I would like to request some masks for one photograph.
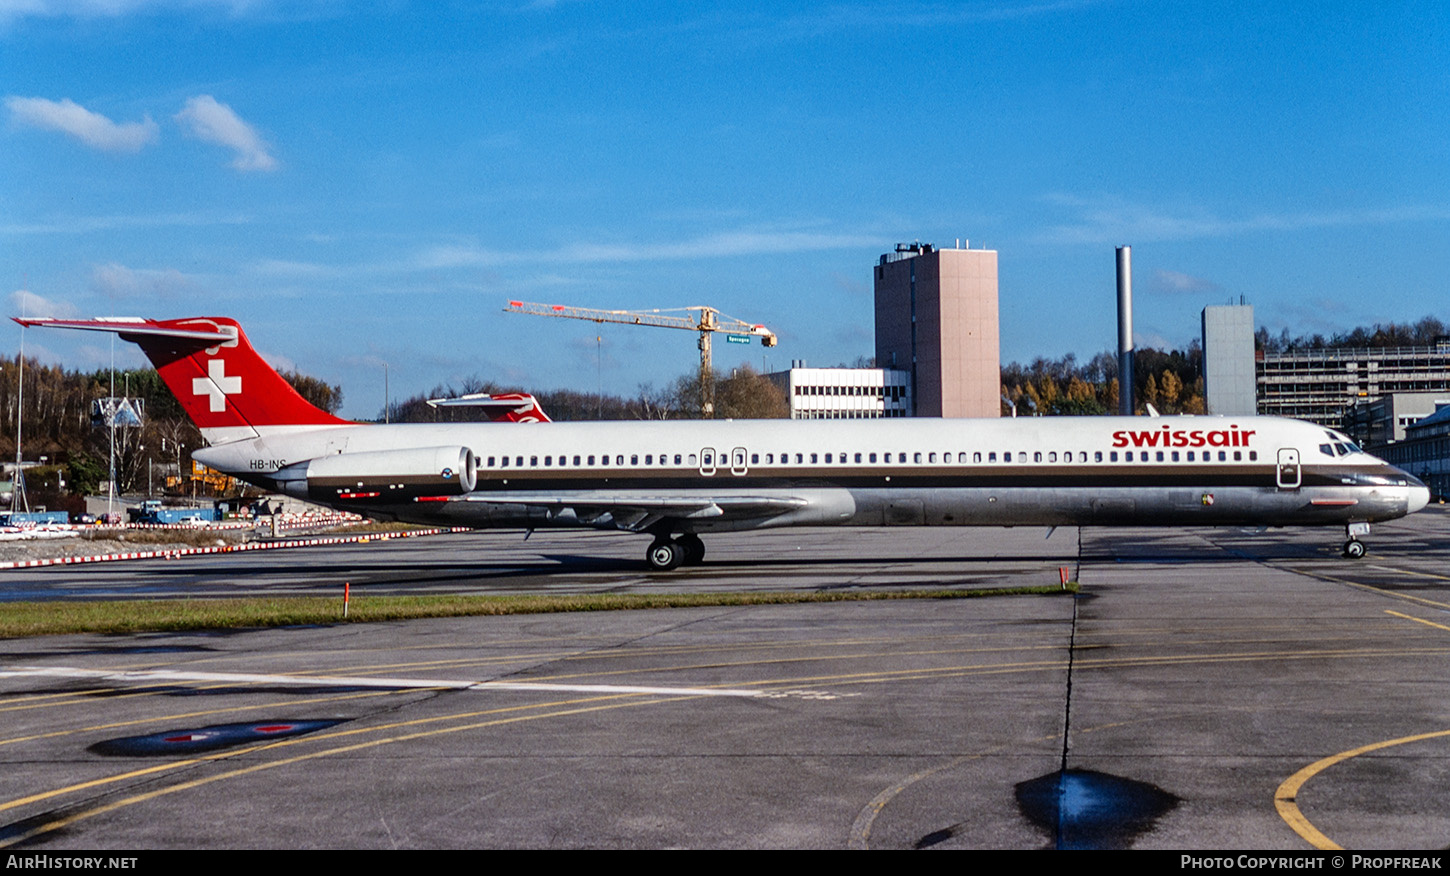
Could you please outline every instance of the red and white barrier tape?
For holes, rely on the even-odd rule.
[[[83,556],[71,556],[32,560],[0,562],[0,569],[30,568],[57,565],[64,565],[155,558],[169,558],[202,554],[225,553],[253,550],[269,550],[352,543],[471,531],[469,527],[451,527],[388,533],[372,533],[349,536],[328,537],[271,542],[256,542],[234,545]]]

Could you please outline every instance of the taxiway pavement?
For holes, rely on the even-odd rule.
[[[116,575],[88,592],[126,591],[124,572],[158,592],[335,585],[343,573],[367,587],[406,587],[409,565],[425,587],[622,589],[748,586],[763,589],[928,586],[1055,578],[1068,562],[1084,586],[1081,596],[886,601],[472,618],[211,633],[48,637],[3,642],[0,670],[0,846],[39,849],[389,847],[1112,847],[1209,849],[1444,848],[1450,833],[1444,790],[1450,770],[1450,514],[1434,509],[1376,529],[1365,561],[1340,560],[1331,533],[1148,530],[914,530],[802,530],[713,539],[706,567],[677,576],[643,575],[632,539],[615,555],[592,532],[506,543],[469,535],[279,559],[277,568],[229,566],[236,558],[67,571]],[[15,587],[76,599],[86,587],[28,572]]]

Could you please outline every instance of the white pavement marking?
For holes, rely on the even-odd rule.
[[[17,667],[0,671],[0,678],[17,677],[45,677],[90,679],[123,683],[189,682],[351,687],[372,687],[390,689],[496,690],[685,696],[761,697],[767,693],[759,690],[645,686],[565,684],[484,681],[311,676],[175,671],[171,670],[123,671],[94,670],[69,667]]]

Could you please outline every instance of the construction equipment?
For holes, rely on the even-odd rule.
[[[227,474],[208,467],[193,460],[192,467],[191,482],[194,488],[199,484],[209,488],[215,494],[220,494],[230,490],[236,485],[235,479]]]
[[[764,347],[775,347],[778,342],[777,336],[763,325],[748,323],[725,315],[713,307],[697,306],[667,310],[656,309],[644,311],[608,310],[534,303],[510,300],[504,312],[585,320],[601,323],[614,323],[691,330],[699,333],[701,405],[702,417],[712,418],[714,410],[713,400],[712,333],[727,332],[731,341],[748,343],[750,337],[759,337]]]

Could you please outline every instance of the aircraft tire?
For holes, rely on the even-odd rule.
[[[688,566],[698,565],[702,563],[705,552],[705,545],[698,535],[691,533],[684,533],[676,539],[676,543],[683,549],[684,553],[682,564]]]
[[[684,561],[686,552],[684,548],[676,542],[665,539],[660,539],[652,543],[647,551],[646,558],[652,571],[670,571],[676,568]]]
[[[1342,553],[1345,558],[1352,559],[1360,559],[1364,557],[1366,553],[1366,548],[1362,541],[1355,539],[1350,539],[1344,543]]]

